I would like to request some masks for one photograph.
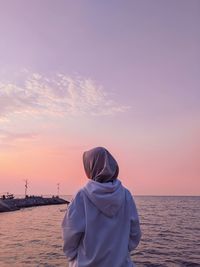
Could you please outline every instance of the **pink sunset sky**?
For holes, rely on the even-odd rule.
[[[15,0],[1,0],[0,5],[0,161],[0,194],[7,191],[17,194],[24,194],[24,180],[29,179],[29,194],[56,194],[56,184],[60,183],[60,194],[74,194],[87,180],[82,167],[82,152],[96,146],[104,146],[113,154],[119,163],[120,171],[119,179],[136,195],[200,195],[200,39],[200,0],[176,0],[170,1],[148,0],[107,1],[71,0]]]

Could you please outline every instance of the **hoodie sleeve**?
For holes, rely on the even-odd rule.
[[[75,259],[77,255],[78,248],[80,240],[84,233],[85,223],[85,218],[83,200],[81,196],[81,192],[79,192],[72,201],[69,206],[66,213],[62,223],[63,239],[64,243],[63,248],[63,250],[68,260],[71,261]]]
[[[131,251],[135,249],[138,245],[140,241],[141,237],[141,232],[139,220],[139,216],[138,215],[136,206],[134,200],[132,196],[130,196],[131,198],[129,202],[130,204],[130,228],[129,243],[128,247],[129,251]]]

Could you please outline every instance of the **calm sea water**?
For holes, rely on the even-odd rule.
[[[138,267],[147,266],[167,266],[171,267],[182,266],[200,266],[200,197],[135,197],[140,217],[143,235],[142,240],[138,248],[132,255],[135,262]],[[14,212],[0,214],[0,267],[34,267],[38,266],[45,267],[67,267],[68,265],[62,251],[61,224],[64,214],[65,205],[60,206],[49,206],[30,208]]]

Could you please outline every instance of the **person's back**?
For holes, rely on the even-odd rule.
[[[118,166],[116,162],[109,152],[103,148],[96,148],[85,153],[83,158],[85,170],[87,175],[91,180],[77,194],[69,206],[62,224],[63,230],[64,245],[63,249],[69,261],[70,267],[128,267],[133,265],[129,255],[129,252],[136,248],[140,240],[141,234],[136,207],[133,199],[129,191],[122,186],[121,182],[117,179],[118,173]]]

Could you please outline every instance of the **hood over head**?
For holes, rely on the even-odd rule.
[[[125,200],[125,189],[122,185],[120,181],[117,179],[112,182],[104,183],[100,183],[92,180],[88,182],[84,188],[83,189],[87,196],[90,200],[96,207],[99,210],[105,215],[108,217],[112,217],[115,216],[121,207]]]
[[[103,183],[115,180],[117,177],[119,172],[119,168],[117,163],[113,156],[106,149],[102,147],[97,147],[83,153],[83,162],[85,171],[88,178],[98,182]]]

